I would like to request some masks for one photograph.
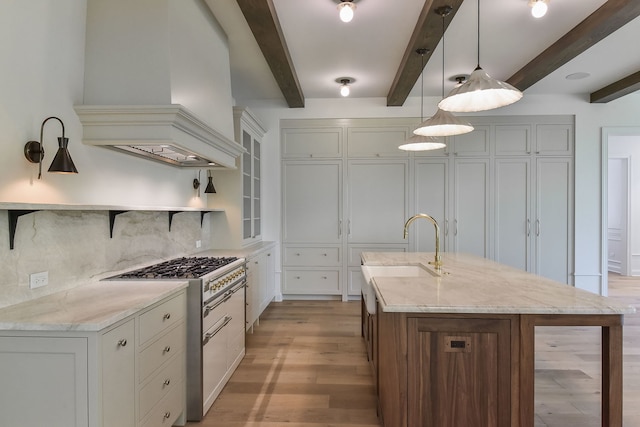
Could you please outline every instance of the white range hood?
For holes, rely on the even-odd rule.
[[[242,146],[209,126],[181,105],[148,105],[144,106],[124,105],[111,106],[107,105],[78,105],[74,108],[83,126],[83,144],[104,147],[179,167],[220,167],[236,169],[235,159],[245,151]]]

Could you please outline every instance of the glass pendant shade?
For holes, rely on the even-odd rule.
[[[474,129],[471,124],[455,116],[449,112],[439,108],[434,115],[420,124],[419,127],[414,130],[414,134],[424,136],[450,136],[468,133]]]
[[[428,136],[419,135],[415,134],[410,137],[401,145],[398,148],[405,151],[423,151],[439,149],[446,147],[446,144],[438,140],[437,138]]]
[[[64,173],[78,173],[78,172],[71,158],[67,147],[68,145],[68,138],[64,138],[58,137],[59,147],[55,156],[48,170],[49,172]]]
[[[518,101],[523,97],[523,93],[508,83],[491,78],[479,65],[472,73],[467,81],[461,85],[453,89],[438,105],[440,109],[453,112],[478,112],[497,108],[509,105]]]

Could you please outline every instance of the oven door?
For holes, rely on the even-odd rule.
[[[202,357],[203,365],[203,416],[207,412],[220,392],[223,386],[223,380],[227,370],[227,357],[228,325],[232,317],[224,315],[208,330],[203,334],[203,353]]]

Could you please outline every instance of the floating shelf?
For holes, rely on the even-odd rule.
[[[112,206],[98,205],[69,205],[47,204],[7,203],[0,203],[0,210],[7,210],[9,221],[9,238],[10,250],[14,249],[14,242],[18,221],[21,216],[40,211],[108,211],[109,215],[109,220],[110,238],[113,238],[113,229],[115,224],[115,220],[118,215],[131,211],[168,212],[169,226],[170,232],[174,215],[183,212],[200,212],[200,225],[202,227],[205,214],[213,212],[224,212],[224,209],[195,208],[181,207],[145,207],[141,206],[137,207]]]

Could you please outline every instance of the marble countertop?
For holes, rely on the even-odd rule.
[[[428,262],[434,259],[434,253],[364,252],[362,258],[364,266],[392,266],[413,265],[422,267],[431,273],[417,277],[396,277],[384,276],[372,277],[370,285],[383,311],[388,312],[460,313],[527,314],[628,314],[636,312],[634,308],[610,298],[604,297],[479,257],[456,253],[442,253],[443,270],[438,274]]]
[[[104,281],[95,282],[0,309],[0,330],[45,331],[99,331],[187,287],[187,281]]]

